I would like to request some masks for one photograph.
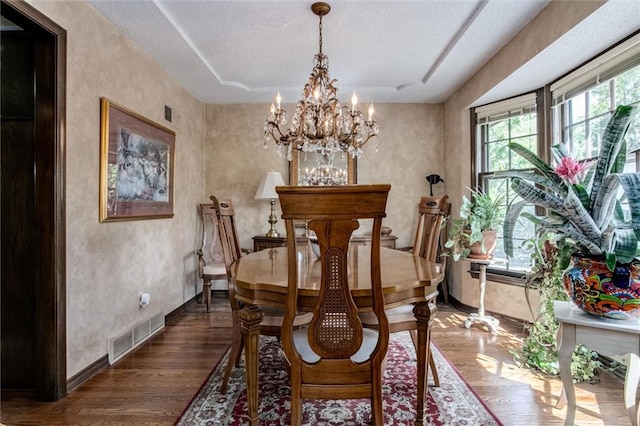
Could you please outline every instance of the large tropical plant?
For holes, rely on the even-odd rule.
[[[503,229],[505,251],[510,257],[513,253],[513,231],[517,220],[522,215],[535,223],[540,233],[552,232],[557,240],[562,240],[564,246],[586,255],[604,256],[609,269],[613,270],[616,262],[629,263],[640,258],[640,173],[623,173],[626,156],[626,143],[623,137],[629,127],[636,108],[632,106],[618,106],[613,114],[604,131],[600,153],[594,168],[589,163],[581,163],[571,157],[563,145],[554,145],[551,151],[557,166],[553,167],[519,143],[509,143],[509,148],[523,157],[535,168],[535,172],[517,171],[501,172],[501,176],[511,178],[511,187],[523,200],[509,206]],[[547,209],[548,213],[544,218],[521,211],[528,203]],[[625,199],[628,205],[626,213],[621,206]],[[567,265],[569,259],[566,255],[562,262]]]

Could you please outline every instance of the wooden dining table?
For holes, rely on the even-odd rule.
[[[258,425],[258,364],[260,325],[263,314],[259,306],[285,307],[288,273],[287,247],[279,247],[252,253],[240,258],[233,266],[232,273],[237,299],[245,305],[239,313],[245,348],[245,366],[249,423],[253,426]],[[381,272],[386,309],[413,303],[418,332],[416,426],[424,425],[427,370],[430,342],[430,326],[437,310],[435,300],[438,294],[437,286],[443,279],[443,274],[438,265],[407,252],[385,248],[381,248]],[[372,303],[370,279],[370,246],[350,244],[348,258],[348,278],[352,296],[359,310],[371,311]],[[315,306],[320,288],[320,263],[306,244],[298,244],[298,310],[304,312],[311,312]]]

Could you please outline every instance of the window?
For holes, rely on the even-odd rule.
[[[497,171],[518,170],[528,170],[530,166],[528,162],[508,148],[509,143],[516,142],[537,153],[541,152],[538,134],[538,112],[536,92],[474,109],[476,124],[476,147],[478,176],[477,177],[477,186],[490,195],[504,194],[506,205],[521,200],[510,188],[509,179],[495,176]],[[521,244],[534,236],[533,223],[523,218],[514,229],[514,256],[505,264],[497,263],[491,267],[506,272],[519,272],[529,270],[532,262],[530,251],[523,248]],[[502,230],[498,230],[498,245],[494,257],[507,259],[504,249]],[[531,206],[528,211],[533,213],[535,207]]]
[[[553,143],[565,143],[574,157],[580,159],[590,159],[598,156],[600,147],[600,138],[615,108],[622,104],[640,104],[640,33],[614,47],[600,56],[551,85],[551,92],[553,100]],[[640,170],[640,126],[635,125],[630,127],[626,135],[627,147],[627,171]]]
[[[520,199],[510,188],[508,179],[495,177],[496,172],[506,170],[527,170],[530,164],[507,148],[509,142],[518,142],[545,159],[550,159],[549,144],[565,143],[574,157],[581,160],[594,159],[599,155],[600,138],[616,106],[623,104],[640,104],[640,31],[579,68],[537,92],[479,107],[472,109],[476,130],[474,143],[476,158],[476,185],[489,194],[504,193],[508,204]],[[504,267],[498,264],[492,266],[492,272],[505,275],[529,269],[532,261],[530,251],[521,244],[534,236],[533,224],[522,218],[514,231],[514,255]],[[626,135],[627,147],[627,158],[626,171],[640,171],[640,126],[637,119]],[[501,232],[499,232],[499,244],[495,256],[505,258]],[[551,106],[544,106],[546,99],[551,99]],[[545,117],[550,117],[551,122],[544,122]],[[532,205],[528,212],[535,213]]]
[[[551,86],[552,96],[554,100],[553,113],[553,135],[554,143],[565,143],[573,156],[579,159],[595,159],[599,154],[601,142],[600,138],[608,121],[616,107],[621,104],[640,105],[640,34],[625,41]],[[627,144],[626,172],[640,171],[640,127],[636,124],[630,127],[625,136]],[[626,215],[630,214],[628,204],[623,202],[622,207]]]

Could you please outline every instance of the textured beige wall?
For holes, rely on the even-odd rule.
[[[29,3],[67,30],[67,169],[66,184],[67,256],[67,376],[72,376],[107,353],[107,341],[158,312],[168,313],[194,296],[197,213],[195,205],[205,199],[203,166],[204,106],[172,77],[84,2],[31,0]],[[174,218],[98,224],[100,100],[102,95],[176,132],[175,180],[174,191]],[[145,291],[151,294],[151,305],[144,309],[138,307],[139,293]],[[172,124],[164,121],[164,105],[172,106],[177,117]]]
[[[197,202],[206,202],[211,194],[232,198],[238,209],[239,231],[243,247],[252,248],[251,237],[267,231],[268,203],[252,200],[262,175],[271,170],[281,171],[286,180],[288,168],[286,160],[279,158],[274,147],[262,149],[262,131],[268,105],[207,105],[205,123],[205,106],[84,2],[70,1],[27,0],[35,7],[67,30],[67,283],[67,376],[72,376],[107,353],[107,340],[157,312],[167,313],[194,296],[196,278],[193,252],[198,244]],[[400,246],[411,245],[417,215],[416,208],[419,197],[428,193],[425,175],[436,173],[445,176],[445,185],[437,185],[434,193],[451,195],[456,211],[465,186],[470,183],[468,165],[469,151],[469,128],[468,107],[495,84],[599,6],[601,2],[554,2],[443,105],[376,105],[376,114],[380,124],[380,152],[375,153],[375,141],[371,141],[358,165],[359,183],[392,183],[385,225],[392,228]],[[100,100],[101,95],[176,131],[175,218],[166,219],[98,224],[98,213]],[[489,283],[487,308],[517,317],[523,312],[522,305],[508,308],[504,302],[518,297],[518,289]],[[477,292],[462,263],[454,266],[450,282],[453,295],[464,303],[475,305]],[[151,305],[142,311],[138,307],[138,294],[143,291],[151,293]],[[163,105],[171,105],[177,118],[172,125],[163,121]],[[280,221],[277,229],[284,231]]]
[[[445,155],[445,186],[452,199],[452,213],[456,216],[461,203],[462,195],[468,193],[466,189],[471,184],[471,172],[468,166],[471,152],[470,106],[484,94],[556,40],[602,5],[603,1],[558,1],[554,0],[453,95],[444,103],[444,139],[448,145]],[[487,288],[486,309],[514,317],[530,319],[522,289],[489,282]],[[468,262],[452,263],[449,276],[450,292],[458,301],[471,306],[478,306],[478,297],[477,284],[466,272],[469,267]]]
[[[417,207],[420,197],[428,194],[428,185],[424,176],[434,173],[444,175],[444,146],[442,132],[442,105],[406,104],[376,104],[376,116],[380,126],[379,149],[376,153],[376,139],[371,139],[365,147],[365,153],[357,162],[357,183],[390,183],[392,187],[383,224],[391,228],[397,237],[398,247],[412,245],[417,219]],[[265,234],[269,227],[267,221],[269,213],[269,203],[254,200],[255,191],[267,171],[279,171],[288,181],[288,161],[278,156],[275,143],[271,142],[267,149],[263,149],[263,124],[268,112],[268,105],[244,105],[207,105],[207,133],[205,151],[206,194],[232,198],[236,209],[236,218],[241,246],[253,249],[252,236]],[[441,194],[445,187],[441,184],[434,187],[434,194]],[[284,233],[283,223],[279,221],[276,227],[280,233]],[[293,111],[293,105],[284,105],[285,110]],[[280,215],[279,206],[276,214]]]

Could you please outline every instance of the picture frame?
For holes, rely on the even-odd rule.
[[[174,216],[173,210],[174,204],[175,132],[148,119],[103,97],[101,101],[99,222],[106,222],[149,219],[170,218]]]
[[[292,159],[289,163],[289,185],[301,186],[308,185],[304,181],[302,177],[307,169],[311,169],[317,165],[321,154],[317,152],[304,152],[294,149],[292,152]],[[346,153],[342,157],[341,153],[334,153],[332,161],[333,165],[343,170],[346,174],[346,184],[357,184],[357,159],[353,158],[350,154]]]

